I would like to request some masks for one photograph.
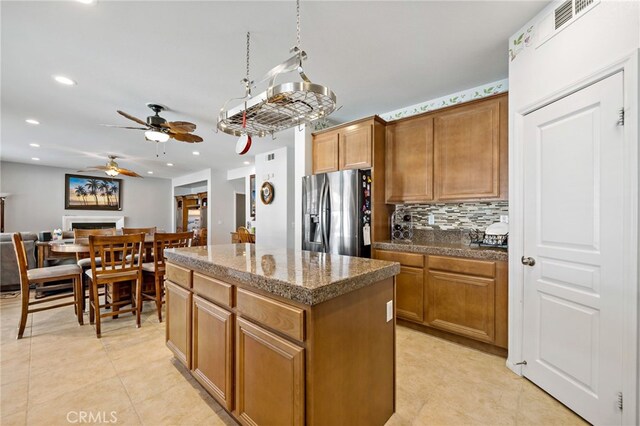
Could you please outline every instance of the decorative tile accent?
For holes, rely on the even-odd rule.
[[[485,202],[447,203],[425,204],[412,204],[396,205],[396,211],[402,211],[402,214],[409,214],[413,215],[414,229],[434,229],[438,230],[465,229],[472,229],[474,228],[483,230],[492,223],[499,222],[501,215],[508,215],[508,201],[487,201]],[[435,225],[428,225],[428,215],[434,214]]]
[[[379,116],[387,121],[395,120],[439,109],[453,105],[501,93],[508,90],[508,79],[504,79],[495,82],[486,84],[445,96],[382,114]]]

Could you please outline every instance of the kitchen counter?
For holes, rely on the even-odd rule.
[[[440,242],[436,241],[432,242],[419,243],[392,241],[373,242],[372,248],[380,250],[385,250],[405,252],[410,252],[428,255],[437,255],[499,261],[508,261],[508,253],[506,249],[486,247],[470,246],[466,244],[453,242]]]
[[[223,280],[230,279],[290,300],[312,306],[394,276],[400,272],[399,263],[313,252],[269,248],[251,244],[230,244],[171,249],[164,250],[168,261]]]

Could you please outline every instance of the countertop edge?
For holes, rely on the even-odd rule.
[[[460,247],[452,247],[424,244],[392,243],[394,242],[375,242],[371,245],[373,249],[415,253],[429,255],[440,255],[458,257],[483,260],[504,261],[508,261],[508,251],[488,248]]]
[[[229,279],[260,290],[306,305],[312,306],[359,289],[394,276],[400,273],[400,263],[393,262],[374,271],[366,272],[336,281],[319,288],[311,289],[294,286],[287,282],[276,278],[265,277],[244,271],[240,271],[227,266],[216,264],[209,261],[204,261],[179,253],[166,251],[164,256],[168,261],[204,274],[223,280]]]

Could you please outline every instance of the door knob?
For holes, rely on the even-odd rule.
[[[535,264],[535,259],[531,257],[526,257],[522,256],[521,259],[521,263],[525,265],[532,266],[536,265]]]

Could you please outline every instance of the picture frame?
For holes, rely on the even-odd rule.
[[[249,216],[253,219],[250,220],[255,220],[256,214],[256,178],[255,174],[251,174],[249,178],[250,204],[250,212]]]
[[[263,204],[267,205],[272,203],[274,198],[275,193],[275,189],[271,183],[267,181],[262,184],[260,191],[260,197]]]
[[[122,194],[123,180],[109,177],[100,177],[70,174],[65,174],[65,210],[101,210],[118,211],[122,210]]]

